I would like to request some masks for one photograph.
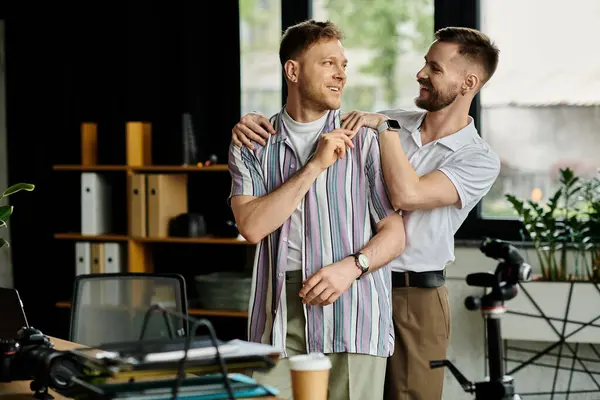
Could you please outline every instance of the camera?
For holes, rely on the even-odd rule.
[[[69,353],[56,350],[48,337],[39,330],[32,327],[23,327],[18,331],[15,339],[0,339],[0,382],[23,381],[32,380],[30,386],[35,398],[44,399],[54,398],[47,393],[48,387],[59,390],[72,387],[71,378],[76,372],[76,364],[72,362]]]
[[[470,382],[449,360],[435,360],[430,362],[430,368],[447,367],[459,382],[465,392],[475,394],[475,399],[498,400],[517,400],[521,397],[516,393],[513,377],[505,376],[502,355],[503,349],[501,331],[500,318],[506,311],[505,302],[517,296],[519,282],[532,280],[532,269],[524,260],[515,246],[506,241],[485,237],[481,243],[479,250],[488,257],[499,261],[494,273],[477,273],[469,274],[466,278],[466,283],[470,286],[485,288],[485,294],[481,296],[470,296],[465,299],[465,307],[470,310],[480,310],[485,320],[487,337],[488,363],[490,373],[487,380],[480,382]]]

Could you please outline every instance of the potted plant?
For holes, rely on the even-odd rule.
[[[503,334],[506,339],[525,340],[558,341],[563,337],[569,342],[600,343],[600,318],[595,321],[600,312],[600,176],[584,180],[568,168],[560,170],[559,186],[544,204],[522,199],[510,194],[504,195],[512,205],[522,223],[521,237],[524,243],[530,243],[541,273],[532,281],[520,283],[519,295],[508,303],[508,313],[503,322]]]
[[[0,201],[11,195],[23,190],[30,191],[34,191],[34,185],[27,183],[19,183],[9,187],[4,191],[0,197]],[[6,227],[8,219],[12,214],[15,206],[9,205],[4,205],[0,207],[0,227]],[[10,246],[7,240],[3,238],[0,238],[0,248],[6,246]]]

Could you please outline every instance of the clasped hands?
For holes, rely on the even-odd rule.
[[[335,302],[340,295],[347,290],[361,273],[361,271],[355,263],[354,258],[350,256],[320,269],[310,277],[303,282],[303,286],[299,293],[303,303],[305,304],[326,306]]]

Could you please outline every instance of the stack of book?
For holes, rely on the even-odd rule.
[[[253,371],[266,371],[275,366],[281,353],[271,346],[238,340],[224,342],[212,339],[208,336],[198,336],[191,338],[183,338],[148,340],[107,344],[92,348],[78,348],[70,351],[75,362],[82,367],[84,373],[72,379],[74,386],[62,394],[80,399],[90,398],[139,399],[165,399],[184,398],[198,400],[257,398],[275,396],[279,393],[275,388],[259,384],[248,375]]]

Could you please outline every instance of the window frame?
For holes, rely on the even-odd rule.
[[[520,232],[522,225],[519,219],[484,217],[482,213],[482,205],[481,201],[473,209],[455,235],[456,242],[470,242],[479,241],[485,236],[514,241],[522,241]],[[480,25],[479,10],[479,0],[434,0],[434,31],[449,26],[462,26],[478,29]],[[299,0],[291,1],[281,0],[281,19],[282,33],[288,27],[304,20],[312,18],[312,0]],[[485,138],[485,133],[481,131],[481,106],[478,94],[471,105],[470,114],[480,135]],[[285,80],[282,75],[282,108],[288,95]]]

